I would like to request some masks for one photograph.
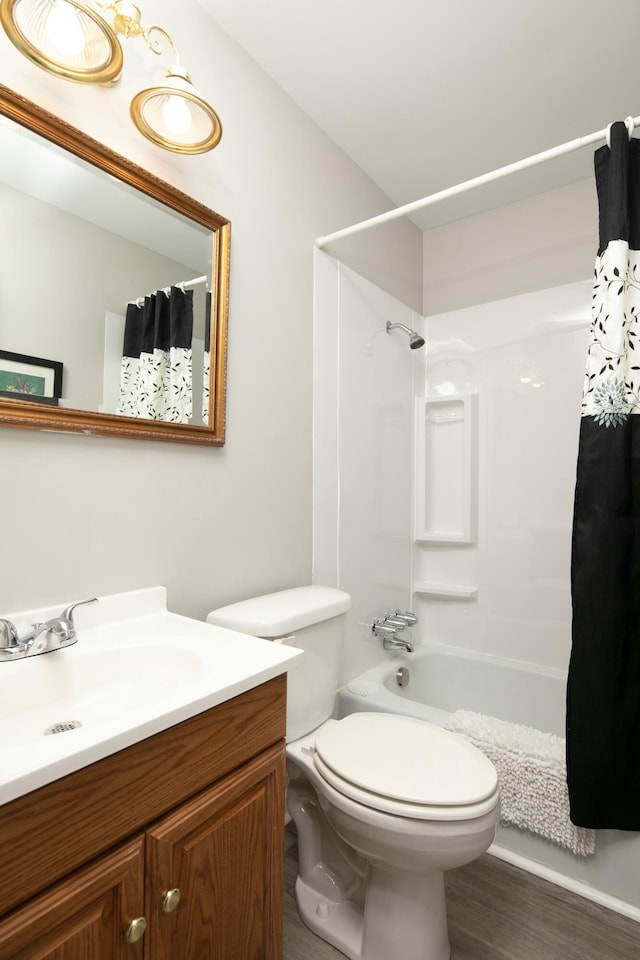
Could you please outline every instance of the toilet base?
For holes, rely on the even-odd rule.
[[[296,883],[296,898],[299,911],[306,926],[321,938],[342,952],[351,960],[389,960],[394,957],[400,957],[404,960],[450,960],[444,892],[444,874],[439,871],[431,871],[421,875],[405,875],[370,865],[366,881],[365,910],[351,900],[332,901],[321,895],[298,876]]]
[[[363,914],[361,909],[350,901],[334,902],[322,897],[298,876],[295,887],[296,901],[300,915],[307,927],[319,937],[339,950],[352,960],[361,960],[362,932]]]

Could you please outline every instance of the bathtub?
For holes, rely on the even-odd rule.
[[[342,717],[354,712],[371,711],[411,715],[441,726],[445,725],[451,712],[458,709],[471,710],[564,736],[566,673],[546,667],[479,654],[455,648],[434,645],[422,648],[416,653],[394,655],[341,688],[336,701],[336,716]],[[598,830],[595,857],[579,858],[548,841],[516,828],[500,826],[490,853],[640,922],[640,834],[609,830]]]

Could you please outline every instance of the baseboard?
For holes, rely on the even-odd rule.
[[[523,870],[566,889],[582,897],[633,920],[640,923],[640,908],[620,899],[600,891],[581,881],[573,879],[559,872],[538,863],[530,859],[494,843],[487,852],[491,855]]]

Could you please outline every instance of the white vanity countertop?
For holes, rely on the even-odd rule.
[[[292,647],[249,636],[166,611],[166,591],[162,586],[99,598],[99,603],[77,608],[73,615],[79,642],[67,648],[15,661],[0,662],[0,805],[207,710],[287,671],[302,652]],[[22,637],[34,623],[59,616],[64,604],[16,613],[0,613],[0,617],[13,621]],[[49,726],[79,721],[81,726],[63,733],[44,735]]]

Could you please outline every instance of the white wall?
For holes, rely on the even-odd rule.
[[[423,314],[432,315],[585,279],[591,277],[598,244],[598,214],[594,180],[589,179],[428,231],[424,234],[423,285]]]
[[[386,334],[385,322],[400,322],[414,328],[419,317],[408,307],[324,253],[316,251],[314,342],[314,581],[340,587],[352,596],[340,681],[345,682],[384,658],[381,640],[371,636],[373,618],[396,608],[409,609],[411,574],[411,461],[414,376],[423,374],[424,351],[408,349],[408,338],[401,330]]]
[[[224,130],[222,142],[212,153],[190,158],[170,154],[145,141],[132,126],[127,110],[132,94],[151,77],[159,77],[166,60],[151,56],[138,41],[125,42],[125,75],[115,89],[92,88],[51,78],[19,55],[4,35],[0,35],[0,80],[232,220],[227,429],[226,447],[215,450],[184,446],[12,430],[1,430],[0,514],[3,548],[0,609],[9,610],[156,584],[168,586],[170,608],[199,618],[212,608],[250,594],[308,582],[311,576],[312,406],[312,282],[314,238],[389,208],[389,201],[207,16],[193,0],[183,0],[178,11],[172,0],[156,0],[144,14],[170,31],[197,86],[220,113]],[[363,237],[356,250],[360,269],[416,307],[420,306],[421,238],[416,228],[406,222],[375,236]]]

